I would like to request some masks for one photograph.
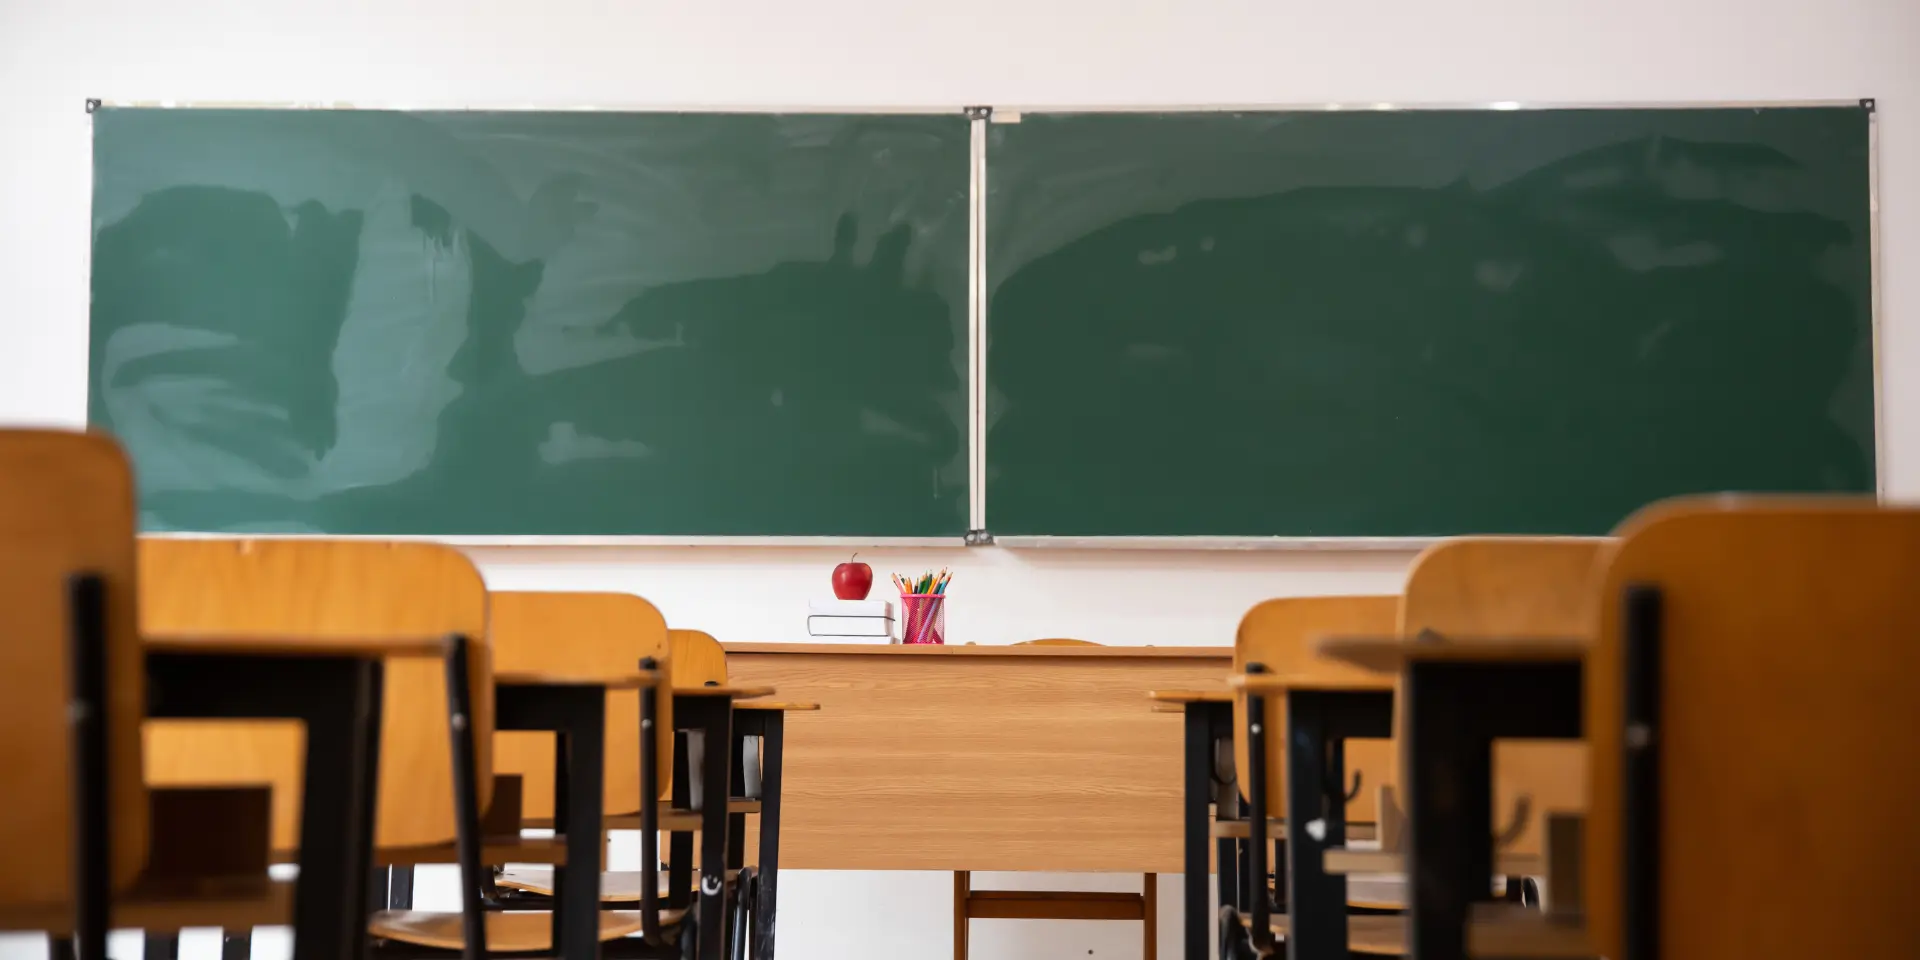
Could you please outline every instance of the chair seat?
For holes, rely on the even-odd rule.
[[[1520,958],[1539,960],[1583,960],[1596,955],[1580,924],[1548,917],[1539,911],[1507,904],[1476,904],[1468,926],[1467,955],[1488,960]],[[1404,916],[1361,916],[1348,916],[1348,952],[1384,956],[1410,956],[1408,918]],[[1277,936],[1285,937],[1290,927],[1290,918],[1279,913],[1272,916],[1270,927]]]
[[[551,868],[536,866],[514,866],[504,870],[495,879],[496,886],[548,897],[553,896],[553,872]],[[601,874],[601,898],[603,902],[640,902],[642,871],[609,871]],[[670,894],[670,875],[664,870],[658,874],[658,895],[664,898]],[[727,883],[737,881],[739,870],[727,870]],[[696,870],[693,874],[693,889],[698,889],[699,874]]]
[[[483,838],[480,863],[491,865],[511,863],[566,865],[566,841],[564,837],[547,837],[529,838],[505,836]],[[457,848],[452,844],[434,846],[378,850],[375,861],[384,866],[403,866],[425,864],[449,864],[458,862]]]
[[[368,929],[376,937],[439,949],[458,950],[464,946],[463,919],[460,913],[417,911],[381,911],[371,918]],[[489,951],[539,951],[551,949],[552,915],[545,911],[531,912],[488,912],[485,916]],[[639,911],[604,911],[599,914],[599,939],[604,942],[641,932],[643,925]],[[661,910],[662,925],[677,925],[685,914],[684,910]]]
[[[176,932],[187,927],[216,927],[237,928],[291,924],[294,883],[264,881],[245,891],[198,895],[171,889],[150,889],[139,886],[113,899],[111,916],[113,927],[142,929],[159,932]],[[0,930],[39,930],[54,936],[68,936],[73,932],[71,911],[65,908],[23,906],[0,909]]]
[[[659,829],[674,831],[692,831],[700,828],[702,814],[698,811],[680,808],[659,811]],[[637,813],[609,815],[605,820],[604,827],[608,830],[636,830],[641,828],[641,816]],[[742,814],[759,815],[762,809],[762,803],[759,799],[735,798],[729,800],[727,809],[729,814]]]
[[[1409,956],[1406,918],[1402,916],[1384,916],[1354,915],[1348,917],[1348,951],[1352,953],[1382,956]],[[1284,939],[1290,928],[1290,918],[1284,914],[1273,914],[1270,918],[1270,926],[1274,934]],[[1241,922],[1246,923],[1251,919],[1243,913]]]
[[[1324,851],[1323,869],[1330,874],[1380,873],[1405,873],[1407,856],[1403,852],[1349,847],[1329,847]],[[1545,873],[1545,859],[1536,853],[1495,853],[1494,873],[1502,875],[1513,876],[1539,876]]]

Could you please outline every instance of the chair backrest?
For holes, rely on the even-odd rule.
[[[0,430],[0,638],[0,812],[0,907],[35,907],[55,913],[72,908],[75,797],[71,786],[73,746],[69,726],[71,608],[67,583],[74,574],[92,573],[104,580],[110,885],[121,890],[134,880],[145,863],[148,847],[147,797],[141,776],[140,729],[145,710],[145,671],[136,627],[134,486],[129,465],[114,441],[102,436],[47,430]]]
[[[689,688],[711,684],[724,686],[728,679],[724,647],[713,637],[704,631],[685,629],[672,629],[670,633],[672,685],[676,687]]]
[[[1618,542],[1610,538],[1566,537],[1466,537],[1447,539],[1424,550],[1409,573],[1398,629],[1403,637],[1429,634],[1444,638],[1504,638],[1523,639],[1592,637],[1596,628],[1598,579],[1606,557]],[[1495,830],[1504,830],[1522,795],[1530,799],[1528,821],[1506,849],[1519,854],[1542,851],[1546,813],[1584,810],[1587,798],[1587,752],[1584,744],[1518,740],[1496,743],[1494,762]]]
[[[1399,597],[1358,595],[1279,598],[1265,601],[1251,608],[1239,624],[1234,651],[1234,672],[1242,672],[1249,663],[1259,663],[1273,674],[1315,676],[1385,690],[1393,687],[1393,678],[1317,656],[1313,647],[1324,636],[1392,636],[1399,607]],[[1348,769],[1360,771],[1363,788],[1345,810],[1350,822],[1371,822],[1376,816],[1375,787],[1391,782],[1394,770],[1391,742],[1383,740],[1348,740],[1345,759]],[[1270,816],[1280,816],[1285,808],[1285,697],[1266,698],[1267,791]],[[1235,769],[1244,793],[1250,780],[1245,697],[1237,695],[1234,706]]]
[[[1623,543],[1604,574],[1600,629],[1587,666],[1586,731],[1594,750],[1593,797],[1587,830],[1587,917],[1601,954],[1621,956],[1624,593],[1635,584],[1659,590],[1657,788],[1660,955],[1671,958],[1920,956],[1920,927],[1911,916],[1920,831],[1913,809],[1920,783],[1920,694],[1920,510],[1879,508],[1866,499],[1698,499],[1651,506],[1622,525]]]
[[[1028,646],[1077,647],[1100,646],[1097,642],[1070,638],[1043,638],[1024,641],[1015,645]]]
[[[487,629],[487,595],[479,573],[461,552],[436,544],[312,539],[140,539],[141,629],[151,635],[306,637],[322,647],[328,639],[409,641],[460,634],[467,636],[480,808],[491,800],[493,691]],[[435,658],[389,659],[385,671],[376,844],[381,850],[444,844],[454,837],[453,785],[444,664]],[[290,722],[167,721],[148,724],[146,767],[149,782],[156,784],[267,783],[273,787],[273,836],[276,851],[297,849],[302,750],[298,726]]]
[[[572,677],[616,680],[634,674],[641,658],[655,658],[663,671],[670,669],[667,626],[660,612],[649,602],[631,594],[558,592],[496,592],[491,595],[491,641],[496,672],[557,673]],[[639,695],[637,690],[615,690],[608,693],[606,717],[603,808],[608,815],[634,813],[640,810]],[[554,815],[554,735],[540,731],[498,731],[495,735],[495,773],[522,776],[522,816],[549,821]],[[660,782],[666,783],[671,772],[672,728],[663,726],[657,734]]]

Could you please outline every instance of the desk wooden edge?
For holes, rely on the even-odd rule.
[[[1533,637],[1424,639],[1405,637],[1327,637],[1315,642],[1316,652],[1325,657],[1379,673],[1394,674],[1417,662],[1546,663],[1583,660],[1592,643],[1589,639],[1572,637],[1548,638]]]
[[[142,636],[142,648],[145,653],[175,655],[383,659],[391,657],[444,657],[448,639],[443,635],[428,637],[387,639],[319,638],[309,636],[168,634],[160,633]]]
[[[1147,697],[1156,703],[1182,706],[1195,703],[1230,703],[1234,698],[1232,690],[1224,689],[1194,689],[1152,690],[1148,692]]]
[[[1389,692],[1393,689],[1391,675],[1383,675],[1376,681],[1320,677],[1304,674],[1233,674],[1226,682],[1232,690],[1256,694],[1283,694],[1291,690],[1327,692],[1349,692],[1366,693]]]
[[[775,687],[761,685],[747,686],[725,685],[691,687],[673,687],[672,694],[676,697],[723,697],[738,700],[754,699],[771,696],[777,691]]]
[[[660,675],[656,672],[645,672],[613,677],[596,677],[525,671],[496,672],[493,678],[496,687],[574,686],[583,687],[600,687],[611,690],[631,690],[659,683]]]
[[[773,712],[812,712],[821,710],[821,704],[814,702],[758,701],[740,703],[736,709],[743,710]]]
[[[985,644],[940,645],[900,644],[837,644],[752,642],[722,644],[728,654],[759,655],[905,656],[988,657],[1024,658],[1029,657],[1132,659],[1196,659],[1230,661],[1234,652],[1231,647],[1207,646],[1048,646]]]

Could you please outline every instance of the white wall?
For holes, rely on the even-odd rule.
[[[84,422],[90,155],[83,100],[326,101],[427,105],[1032,105],[1532,101],[1686,101],[1880,98],[1884,411],[1891,492],[1909,497],[1920,489],[1920,264],[1920,3],[1913,0],[1377,0],[1366,4],[1262,0],[846,0],[546,1],[406,0],[297,4],[255,0],[0,0],[0,422]],[[1267,595],[1396,589],[1407,557],[1354,555],[1017,554],[988,551],[869,555],[880,570],[952,563],[961,569],[949,626],[956,638],[992,642],[1065,633],[1113,643],[1224,643],[1244,608]],[[632,589],[656,599],[674,622],[703,625],[727,641],[795,637],[799,603],[820,591],[837,553],[809,550],[483,550],[479,556],[494,586]],[[791,960],[941,956],[949,940],[949,883],[945,875],[794,874],[783,885],[782,947]],[[1138,935],[1130,924],[976,923],[975,957],[1135,956]],[[1178,906],[1166,887],[1162,950],[1173,956]],[[1043,878],[1131,889],[1126,878]],[[736,586],[749,576],[763,599],[741,603]]]

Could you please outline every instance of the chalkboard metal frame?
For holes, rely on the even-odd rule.
[[[1028,105],[984,107],[976,124],[982,128],[991,122],[1018,123],[1025,114],[1122,114],[1219,113],[1472,110],[1509,111],[1533,110],[1834,108],[1857,107],[1867,110],[1870,294],[1876,499],[1885,500],[1888,488],[1883,360],[1879,131],[1875,97],[1853,99],[1557,102],[1551,101],[1385,102],[1335,102],[1284,104],[1120,105]],[[1444,536],[1415,537],[1169,536],[1054,536],[1038,535],[992,536],[983,504],[979,506],[970,542],[1016,549],[1176,551],[1416,552],[1448,538]],[[984,273],[986,217],[985,153],[982,139],[974,188],[979,209],[975,235],[979,268]],[[986,370],[985,336],[990,322],[983,290],[977,312],[981,339],[975,347],[974,373],[984,405]],[[985,411],[981,406],[974,429],[981,469],[975,495],[984,497],[985,451],[984,433]]]
[[[931,116],[964,116],[970,119],[968,331],[968,410],[969,532],[960,537],[583,535],[503,535],[243,533],[233,534],[178,531],[143,533],[146,537],[183,540],[228,538],[308,540],[326,539],[430,542],[461,546],[613,546],[630,547],[725,546],[946,548],[970,546],[990,540],[983,535],[984,436],[980,429],[984,407],[984,382],[981,372],[984,341],[984,207],[985,118],[991,108],[965,105],[853,106],[734,104],[610,104],[568,105],[455,101],[248,101],[85,98],[82,108],[89,117],[100,108],[282,110],[342,110],[524,112],[767,114],[821,115],[852,114]]]

